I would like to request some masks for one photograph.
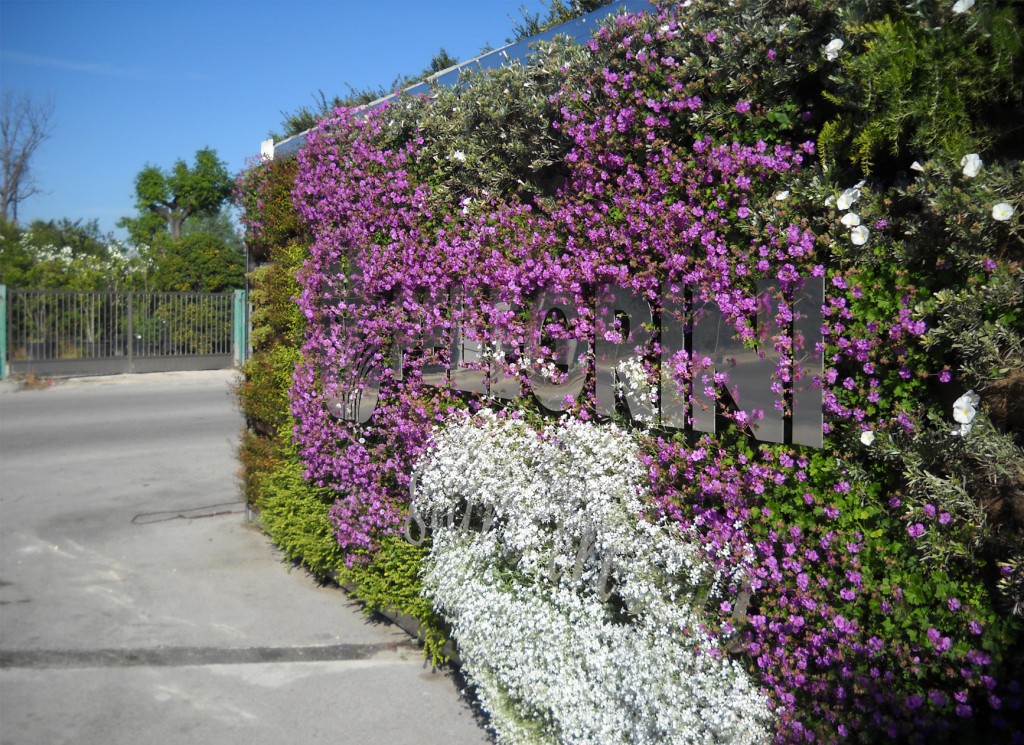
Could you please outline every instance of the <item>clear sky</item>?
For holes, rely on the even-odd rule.
[[[233,173],[241,170],[273,129],[280,132],[283,113],[314,104],[314,97],[321,89],[329,98],[356,89],[389,85],[398,75],[419,73],[442,46],[461,62],[477,55],[484,46],[502,47],[524,7],[531,12],[545,11],[542,0],[0,0],[0,89],[54,100],[54,135],[40,149],[32,163],[36,182],[45,191],[19,204],[18,219],[24,225],[34,219],[98,220],[101,230],[124,234],[115,228],[118,218],[134,214],[134,177],[147,163],[166,169],[182,157],[190,163],[197,149],[212,147]]]

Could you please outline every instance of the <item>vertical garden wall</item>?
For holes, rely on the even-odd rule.
[[[252,276],[254,348],[239,395],[250,426],[241,452],[248,496],[273,540],[316,573],[350,584],[369,608],[393,607],[422,620],[427,653],[438,659],[450,638],[502,742],[1020,742],[1024,652],[1024,325],[1021,7],[1018,2],[690,2],[615,18],[582,47],[562,41],[539,45],[533,57],[423,97],[402,96],[371,112],[338,111],[310,134],[295,160],[257,162],[241,179],[250,252],[265,262]]]

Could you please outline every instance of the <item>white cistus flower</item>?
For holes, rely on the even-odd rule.
[[[963,169],[963,176],[970,178],[974,178],[979,174],[983,166],[983,162],[977,153],[971,153],[963,157],[960,162]]]
[[[457,162],[462,163],[466,163],[466,154],[460,150],[456,150],[451,154],[451,158]]]
[[[782,201],[789,197],[790,193],[788,190],[782,190],[784,191],[777,192],[774,196],[776,201]]]
[[[1002,202],[993,206],[992,211],[992,218],[998,221],[1007,221],[1014,215],[1014,208],[1008,203]]]
[[[972,390],[970,390],[955,401],[953,407],[953,419],[960,424],[965,425],[971,424],[977,413],[977,406],[980,401],[980,397]]]
[[[823,54],[828,61],[833,61],[837,59],[844,45],[843,39],[834,38],[824,47]]]
[[[909,169],[919,172],[924,172],[924,166],[920,162],[915,160],[911,165]]]
[[[860,441],[863,445],[867,446],[871,446],[874,442],[876,437],[874,432],[870,430],[863,430],[860,436]]]
[[[852,187],[844,190],[835,203],[837,208],[841,210],[848,210],[852,205],[858,201],[861,195],[860,187],[864,184],[862,182]]]
[[[968,12],[975,4],[975,0],[957,0],[952,7],[952,12],[955,14],[962,14]]]
[[[856,213],[848,212],[842,217],[841,221],[843,225],[849,228],[853,228],[861,224],[860,217]]]
[[[855,245],[864,245],[867,241],[869,236],[869,232],[868,228],[862,225],[859,225],[851,231],[850,236],[851,242]]]

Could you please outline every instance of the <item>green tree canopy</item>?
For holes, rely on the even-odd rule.
[[[138,289],[145,286],[146,268],[143,260],[128,253],[123,245],[100,232],[97,221],[84,222],[67,220],[35,221],[26,229],[21,229],[13,223],[0,219],[0,283],[23,289],[51,289],[90,290]]]
[[[231,198],[234,182],[225,165],[217,156],[216,151],[206,148],[196,152],[194,166],[190,168],[184,160],[179,159],[169,172],[148,164],[137,176],[135,182],[136,206],[140,214],[136,218],[127,217],[118,222],[119,226],[127,228],[136,244],[150,244],[155,235],[166,230],[174,241],[180,239],[184,222],[191,217],[208,213],[216,213]]]
[[[173,240],[167,235],[158,236],[156,242],[150,249],[149,257],[152,264],[151,275],[152,284],[159,289],[169,291],[186,291],[219,292],[243,287],[246,267],[243,256],[229,247],[222,238],[210,233],[196,232],[184,236],[179,240]]]

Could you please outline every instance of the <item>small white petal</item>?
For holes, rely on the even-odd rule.
[[[843,225],[849,228],[853,228],[860,225],[861,221],[858,214],[852,212],[848,212],[842,217],[841,221]]]
[[[915,171],[922,172],[924,171],[924,167],[916,160],[911,164],[910,169]]]
[[[775,194],[774,197],[776,201],[782,201],[786,199],[790,194],[789,190],[784,190]]]
[[[983,165],[982,161],[977,153],[972,153],[964,156],[959,163],[963,168],[963,175],[969,178],[973,178],[978,175]]]
[[[1014,208],[1009,204],[1005,202],[995,204],[992,210],[992,216],[995,220],[1002,221],[1007,221],[1014,215]]]
[[[854,245],[862,245],[867,242],[869,235],[869,231],[864,225],[860,225],[851,230],[850,239]]]
[[[844,45],[843,39],[834,38],[824,48],[823,54],[828,61],[833,61],[837,59]]]
[[[955,14],[962,14],[967,12],[975,5],[975,0],[957,0],[952,7],[952,12]]]
[[[858,185],[845,190],[839,197],[836,202],[837,208],[841,210],[847,210],[860,199],[860,183]]]

